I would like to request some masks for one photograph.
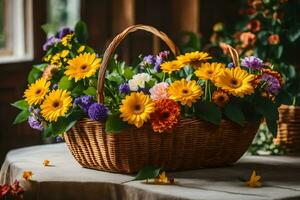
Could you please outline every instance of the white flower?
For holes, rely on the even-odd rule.
[[[131,91],[137,91],[138,90],[138,86],[135,80],[136,79],[132,79],[128,81],[129,87]]]
[[[145,73],[139,73],[141,74],[137,74],[133,76],[131,80],[128,81],[129,86],[131,91],[137,91],[139,87],[142,88],[146,87],[145,86],[145,83],[151,80],[151,76],[149,74]]]

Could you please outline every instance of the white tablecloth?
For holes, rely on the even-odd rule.
[[[8,153],[5,161],[1,169],[0,179],[0,183],[11,183],[16,179],[21,180],[21,184],[25,189],[25,199],[54,200],[67,199],[78,200],[101,199],[106,200],[115,199],[113,200],[126,199],[130,200],[147,199],[177,199],[234,200],[239,200],[243,199],[250,200],[291,199],[300,199],[300,157],[277,156],[267,156],[263,157],[251,156],[246,156],[242,160],[232,167],[208,169],[203,169],[191,171],[185,171],[167,174],[173,177],[178,181],[178,185],[167,186],[155,185],[147,185],[139,181],[123,183],[132,179],[132,175],[117,174],[104,172],[82,168],[75,160],[68,150],[65,144],[48,145],[36,146],[13,150]],[[264,188],[252,188],[246,187],[244,182],[239,181],[237,177],[248,178],[254,168],[263,178]],[[32,181],[26,181],[21,178],[24,170],[29,170],[33,172]],[[53,166],[48,167],[44,167],[42,163],[45,159],[49,160]]]

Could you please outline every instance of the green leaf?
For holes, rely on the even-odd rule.
[[[288,33],[288,38],[290,42],[295,42],[300,36],[300,25],[299,23],[295,25],[291,27],[291,28]]]
[[[154,178],[158,176],[161,170],[162,169],[157,167],[151,166],[146,166],[140,170],[137,174],[135,178],[132,180],[142,180]]]
[[[81,84],[77,85],[72,91],[72,94],[79,95],[83,94],[84,89],[85,89],[83,85]]]
[[[82,92],[84,93],[84,94],[92,96],[96,96],[97,91],[95,87],[90,87]]]
[[[267,126],[270,132],[275,136],[277,135],[277,131],[278,127],[277,125],[277,121],[271,120],[266,119]]]
[[[53,131],[52,128],[52,124],[50,123],[47,128],[44,128],[43,133],[44,134],[42,134],[44,138],[50,137]]]
[[[67,76],[63,76],[60,80],[58,84],[58,88],[67,90],[73,87],[74,83],[73,80],[69,80]]]
[[[117,83],[118,85],[122,83],[123,81],[122,77],[117,73],[112,73],[106,76],[106,78],[110,81]]]
[[[52,134],[55,136],[60,135],[66,132],[74,126],[77,121],[77,120],[82,119],[85,115],[83,111],[81,110],[75,110],[70,113],[70,114],[65,117],[62,117],[58,118],[57,122],[52,123]]]
[[[211,123],[216,124],[214,125],[219,125],[221,121],[222,114],[218,107],[213,103],[212,102],[204,101],[202,102],[198,102],[200,103],[196,104],[196,113],[194,114],[200,118]]]
[[[79,21],[79,23],[78,21],[75,27],[75,35],[79,42],[82,43],[86,43],[88,38],[88,35],[87,26],[83,21]]]
[[[131,68],[127,68],[124,70],[124,74],[123,75],[126,79],[127,80],[131,79],[133,77],[134,73],[132,69]]]
[[[14,121],[13,124],[18,124],[27,120],[27,119],[30,114],[31,113],[27,110],[22,110],[17,116]]]
[[[28,110],[29,105],[28,104],[25,100],[19,100],[11,104],[13,106],[21,110]]]
[[[274,121],[278,120],[279,116],[278,109],[276,105],[274,104],[272,100],[262,97],[258,97],[260,98],[256,98],[255,103],[255,108],[257,112],[263,115],[266,119],[270,121]]]
[[[279,60],[281,58],[283,51],[283,45],[282,45],[278,46],[278,47],[276,51],[276,56]]]
[[[42,74],[43,73],[39,70],[35,68],[31,68],[33,69],[30,71],[27,79],[29,84],[35,83],[34,82],[38,79],[39,79]]]
[[[49,65],[47,63],[43,63],[41,64],[33,65],[33,69],[34,68],[42,72],[44,71],[44,69]]]
[[[244,125],[246,120],[245,119],[244,113],[242,112],[241,107],[237,104],[232,103],[228,103],[225,107],[224,109],[224,113],[226,117],[227,117],[234,122],[242,126]]]
[[[126,128],[130,127],[129,126],[126,122],[122,121],[120,117],[119,118],[119,114],[112,114],[114,115],[110,115],[106,121],[105,126],[105,132],[109,134],[112,133],[119,133]]]

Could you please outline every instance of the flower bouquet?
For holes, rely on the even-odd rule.
[[[222,166],[233,163],[239,159],[247,149],[253,138],[263,117],[265,117],[270,129],[276,132],[276,122],[278,117],[276,93],[280,86],[273,90],[272,77],[280,78],[280,74],[268,67],[260,59],[251,57],[240,60],[236,51],[228,45],[227,48],[234,62],[228,66],[224,63],[217,62],[208,53],[196,51],[180,55],[176,46],[165,34],[150,26],[138,25],[129,27],[114,38],[102,57],[97,54],[80,39],[85,31],[83,26],[80,22],[76,27],[74,32],[70,30],[64,30],[47,42],[46,53],[43,64],[34,66],[33,71],[29,75],[29,85],[24,94],[24,99],[12,104],[22,110],[15,122],[19,122],[27,119],[32,127],[43,131],[45,135],[59,136],[63,135],[71,151],[76,159],[82,166],[106,171],[131,173],[137,171],[146,165],[162,166],[166,169],[174,170],[183,169],[191,169],[209,166]],[[140,56],[136,65],[128,66],[122,61],[118,61],[117,56],[113,56],[115,49],[128,34],[139,30],[148,31],[162,39],[170,49],[173,55],[166,51],[162,51],[158,55]]]

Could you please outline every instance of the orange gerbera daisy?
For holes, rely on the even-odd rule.
[[[229,95],[225,92],[221,90],[216,90],[218,91],[214,91],[212,95],[212,99],[214,103],[220,107],[222,107],[229,102]]]
[[[180,108],[178,104],[174,100],[170,99],[163,99],[155,101],[155,111],[151,114],[150,119],[152,127],[155,132],[168,132],[172,130],[179,122],[180,118]]]

